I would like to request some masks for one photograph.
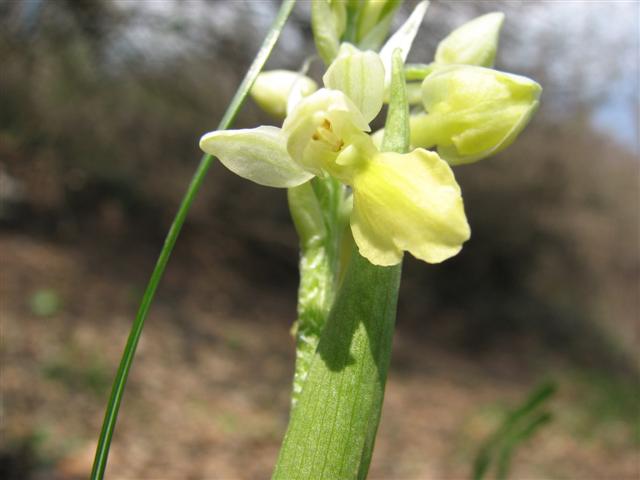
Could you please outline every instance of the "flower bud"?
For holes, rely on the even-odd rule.
[[[347,20],[347,10],[345,0],[313,0],[311,5],[312,9],[311,18],[311,24],[314,37],[314,41],[319,55],[327,65],[331,63],[337,55],[340,46],[340,42],[346,28]]]
[[[311,79],[299,73],[285,70],[274,70],[260,73],[257,78],[251,90],[251,95],[256,102],[263,110],[277,118],[284,118],[287,112],[287,108],[289,100],[294,99],[300,99],[312,93],[317,90],[317,84]]]
[[[445,64],[463,64],[489,67],[493,66],[497,50],[499,33],[504,19],[504,14],[500,12],[493,12],[476,18],[455,29],[444,39],[440,42],[437,48],[435,58],[436,63]]]
[[[451,164],[471,163],[500,151],[510,145],[526,125],[537,108],[542,86],[526,77],[509,74],[482,67],[456,65],[444,67],[427,77],[422,84],[422,100],[427,113],[411,117],[411,143],[416,146],[428,148],[437,145],[440,156]]]

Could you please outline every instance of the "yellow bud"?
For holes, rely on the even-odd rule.
[[[422,100],[427,113],[411,117],[411,145],[428,148],[437,145],[440,156],[451,164],[470,163],[499,152],[511,144],[526,125],[538,106],[542,88],[538,83],[525,77],[509,74],[482,67],[458,65],[440,68],[426,78],[422,85]]]
[[[435,57],[436,63],[445,64],[465,64],[489,67],[493,66],[497,50],[499,33],[504,20],[504,14],[500,12],[493,12],[476,18],[454,30],[444,39],[439,43]]]
[[[307,96],[317,90],[317,86],[316,82],[302,74],[296,72],[284,70],[274,70],[260,73],[257,78],[251,90],[251,95],[256,102],[263,110],[277,118],[284,118],[287,112],[288,102],[294,98],[299,99]]]

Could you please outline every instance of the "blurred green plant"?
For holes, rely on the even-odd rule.
[[[12,438],[3,436],[0,446],[0,478],[7,479],[25,479],[30,478],[34,470],[50,466],[54,461],[53,455],[47,450],[45,444],[53,434],[46,428],[40,425],[29,432],[29,433],[19,438]]]
[[[104,360],[97,352],[84,352],[76,348],[69,348],[69,350],[45,363],[42,368],[43,375],[47,378],[60,382],[71,390],[87,391],[96,396],[102,396],[107,393],[110,382],[110,376],[107,363]]]
[[[62,303],[60,296],[55,290],[48,288],[44,288],[36,291],[29,299],[29,305],[30,309],[35,315],[43,317],[54,315],[60,310]]]
[[[571,382],[575,384],[574,396],[580,399],[581,409],[575,411],[569,420],[569,427],[575,435],[581,438],[591,439],[595,437],[607,437],[609,433],[614,433],[615,441],[629,442],[634,445],[640,445],[640,384],[637,374],[621,375],[614,375],[597,370],[591,369],[583,371],[576,372],[570,376]],[[623,433],[616,436],[615,431]]]
[[[529,439],[553,418],[551,413],[547,408],[548,403],[557,391],[557,384],[553,381],[546,381],[535,387],[520,405],[506,414],[505,418],[495,432],[490,435],[480,448],[474,460],[472,478],[476,480],[487,478],[492,465],[495,466],[495,479],[500,480],[507,480],[514,453],[517,448]]]

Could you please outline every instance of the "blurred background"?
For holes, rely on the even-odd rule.
[[[638,2],[435,2],[431,6],[409,61],[430,62],[438,41],[455,27],[480,14],[499,9],[507,13],[496,68],[535,78],[544,88],[541,109],[517,142],[497,157],[457,170],[473,234],[460,256],[434,267],[406,257],[395,342],[385,406],[370,479],[467,479],[479,449],[506,417],[542,381],[553,381],[558,389],[546,405],[553,418],[517,449],[511,465],[511,479],[640,479],[639,292],[640,256],[638,100],[640,26]],[[0,254],[1,376],[0,477],[4,479],[72,479],[87,478],[110,387],[138,302],[180,199],[201,155],[196,145],[201,134],[215,127],[275,15],[278,1],[193,0],[0,0]],[[294,347],[289,331],[296,314],[297,241],[289,219],[284,191],[253,185],[214,164],[190,214],[150,314],[126,392],[107,470],[111,479],[159,479],[268,478],[287,422]],[[309,26],[309,4],[300,1],[267,67],[296,69],[314,51]],[[249,100],[237,121],[238,128],[273,122]],[[398,26],[415,3],[407,1],[395,19]]]

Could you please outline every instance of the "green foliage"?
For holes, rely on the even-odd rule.
[[[32,478],[31,475],[34,470],[45,467],[50,467],[54,460],[53,456],[47,450],[45,445],[51,435],[50,431],[42,426],[34,429],[22,437],[18,438],[8,438],[4,437],[1,445],[0,443],[0,474],[3,478],[10,479],[25,479]]]
[[[479,450],[473,465],[473,480],[480,480],[486,477],[493,462],[495,466],[497,480],[505,480],[508,476],[513,455],[518,446],[530,438],[543,426],[552,420],[552,414],[543,408],[556,392],[557,388],[555,382],[548,381],[539,385],[530,393],[522,404],[507,414],[500,426],[485,442]]]
[[[58,293],[54,290],[45,288],[37,291],[29,298],[29,307],[34,314],[41,317],[47,317],[56,314],[60,309],[62,305],[61,299]]]
[[[600,371],[591,369],[571,375],[571,381],[576,384],[575,398],[579,398],[581,408],[573,413],[569,420],[569,426],[575,435],[583,439],[590,439],[606,437],[617,430],[624,433],[615,440],[640,446],[640,385],[637,372],[630,372],[625,375],[612,375],[608,372]]]
[[[48,362],[43,367],[43,373],[45,377],[59,382],[63,384],[71,391],[86,391],[98,397],[105,395],[108,391],[110,377],[107,365],[102,358],[95,353],[90,354],[74,349],[68,349],[70,350]]]

